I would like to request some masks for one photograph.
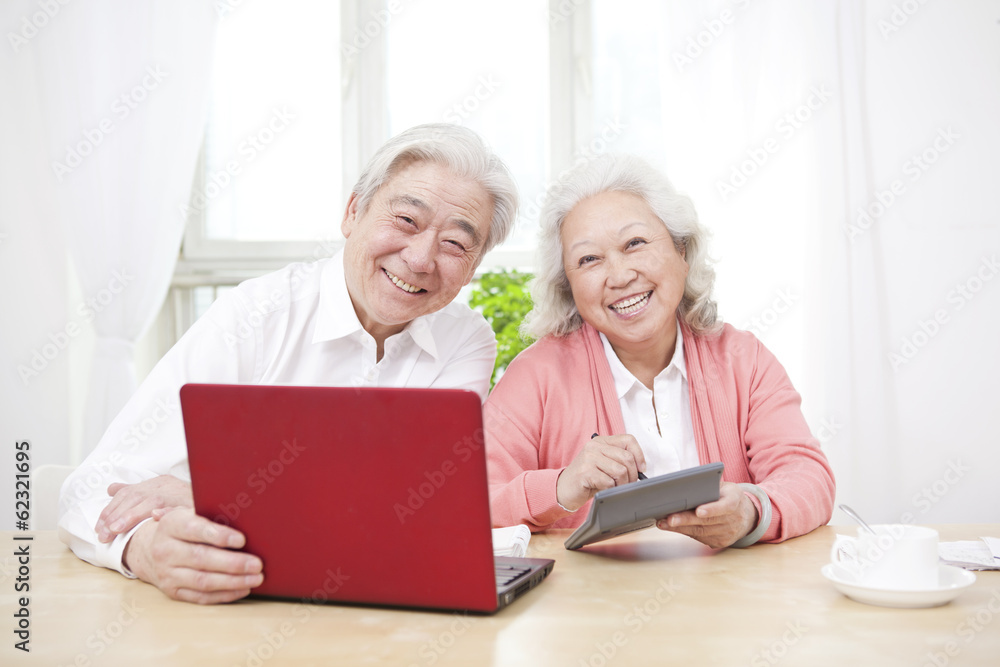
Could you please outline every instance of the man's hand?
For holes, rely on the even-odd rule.
[[[100,542],[111,542],[117,535],[126,533],[142,521],[153,516],[153,510],[180,507],[194,508],[190,484],[170,475],[162,475],[134,484],[113,483],[108,488],[108,494],[113,498],[99,517],[95,527]]]
[[[627,483],[637,481],[639,471],[645,471],[645,459],[641,448],[634,437],[630,435],[596,437],[590,440],[571,463],[560,474],[557,481],[557,500],[565,509],[574,510],[582,506],[600,490]]]
[[[657,521],[657,527],[661,529],[685,534],[713,548],[727,547],[748,534],[757,526],[758,514],[755,506],[737,484],[721,481],[720,500],[702,505],[693,510],[676,513]]]
[[[123,564],[143,581],[153,584],[172,599],[207,604],[230,602],[244,597],[263,582],[262,561],[256,556],[231,550],[241,548],[245,543],[244,535],[233,528],[214,523],[185,508],[158,512],[161,518],[146,523],[131,536],[123,555]]]

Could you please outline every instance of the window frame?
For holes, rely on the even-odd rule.
[[[552,182],[575,161],[575,147],[587,145],[590,110],[590,0],[548,0],[550,93],[548,182]],[[173,282],[174,286],[184,288],[205,284],[230,284],[274,270],[294,261],[310,260],[327,254],[340,235],[333,229],[328,239],[303,241],[245,241],[210,239],[206,237],[205,207],[192,207],[186,220],[182,247]],[[366,161],[382,144],[388,127],[386,103],[386,51],[385,30],[379,30],[365,47],[352,54],[340,48],[342,123],[341,131],[342,167],[341,200],[345,205],[355,181]],[[341,0],[341,44],[349,44],[364,16],[374,16],[389,5],[385,0]],[[502,268],[533,269],[534,249],[506,249],[501,246],[488,254],[477,269],[477,275]],[[202,191],[206,185],[205,151],[203,147],[196,167],[193,192]]]

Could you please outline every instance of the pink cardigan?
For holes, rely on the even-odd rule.
[[[832,471],[800,412],[800,398],[779,362],[753,335],[725,324],[720,334],[696,336],[682,323],[693,427],[700,463],[723,461],[725,482],[753,482],[765,490],[773,505],[772,521],[760,541],[776,542],[807,533],[830,519],[836,486]],[[624,423],[611,371],[598,332],[586,323],[582,328],[564,337],[546,336],[521,353],[509,366],[484,405],[484,415],[493,526],[525,524],[534,531],[552,528],[574,528],[584,521],[590,503],[571,514],[556,503],[556,478],[593,434],[624,434]]]

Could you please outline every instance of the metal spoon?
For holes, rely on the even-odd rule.
[[[866,530],[873,535],[878,535],[854,510],[845,504],[840,504],[838,507],[846,514]]]

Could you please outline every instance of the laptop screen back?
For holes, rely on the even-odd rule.
[[[198,514],[241,530],[247,537],[246,551],[260,556],[264,564],[264,582],[253,595],[434,608],[492,611],[497,606],[480,399],[473,391],[437,389],[350,388],[188,384],[180,390],[195,505]]]

